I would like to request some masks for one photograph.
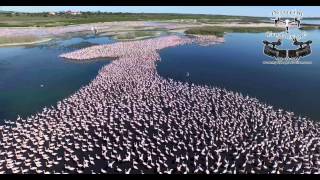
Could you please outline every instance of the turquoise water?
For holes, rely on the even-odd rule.
[[[82,37],[74,37],[66,39],[61,39],[38,45],[28,46],[0,48],[0,123],[5,119],[12,119],[16,118],[18,114],[24,117],[31,115],[41,110],[46,106],[54,106],[56,102],[70,95],[95,78],[100,68],[111,62],[108,59],[104,60],[85,62],[80,63],[72,61],[68,61],[58,57],[62,53],[97,44],[104,44],[114,42],[111,38],[104,37],[84,36]]]
[[[305,40],[312,40],[312,53],[299,61],[311,61],[313,64],[295,65],[269,65],[261,63],[273,59],[263,54],[263,45],[262,41],[266,39],[265,34],[261,33],[256,34],[238,33],[228,34],[225,38],[226,42],[222,44],[204,47],[194,44],[165,49],[160,51],[161,60],[157,65],[157,69],[160,75],[166,78],[198,84],[216,86],[254,97],[273,106],[295,112],[295,114],[309,117],[315,120],[320,120],[320,36],[320,31],[308,31],[308,36]],[[296,48],[292,45],[292,41],[288,41],[278,48],[285,49]]]

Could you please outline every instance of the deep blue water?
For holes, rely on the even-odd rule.
[[[160,50],[161,60],[157,65],[158,74],[166,78],[170,78],[180,81],[185,81],[197,84],[204,84],[224,88],[257,98],[262,101],[272,105],[278,108],[282,108],[294,112],[298,115],[303,115],[311,118],[315,120],[320,120],[320,36],[320,31],[308,31],[308,36],[305,40],[312,40],[312,54],[299,61],[312,61],[312,64],[306,65],[270,65],[264,64],[261,62],[273,59],[263,54],[263,45],[262,41],[266,39],[264,33],[253,34],[239,33],[228,34],[225,38],[226,42],[222,44],[209,46],[205,47],[194,44]],[[290,41],[286,41],[280,48],[287,49],[294,47]],[[185,76],[189,72],[189,77]]]
[[[80,63],[63,59],[58,57],[61,53],[68,52],[81,48],[97,44],[104,44],[113,42],[113,40],[106,37],[82,36],[84,37],[73,37],[66,39],[61,39],[38,45],[29,46],[11,47],[0,48],[0,123],[5,119],[12,119],[16,118],[18,114],[24,117],[31,115],[41,110],[46,106],[56,105],[56,102],[72,94],[81,87],[87,84],[94,79],[101,67],[109,63],[111,60],[105,60],[85,62]]]

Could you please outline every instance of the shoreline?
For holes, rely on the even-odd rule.
[[[29,42],[13,43],[8,43],[0,44],[0,47],[2,47],[17,46],[30,45],[46,42],[50,41],[54,38],[46,38],[41,40]]]

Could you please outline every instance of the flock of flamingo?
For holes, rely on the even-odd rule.
[[[46,107],[40,112],[27,118],[18,118],[14,121],[6,121],[5,125],[0,126],[0,173],[119,173],[123,174],[158,173],[305,173],[320,173],[320,128],[319,123],[283,110],[262,103],[257,99],[216,87],[202,86],[161,78],[156,71],[156,62],[161,60],[158,51],[164,48],[187,44],[195,41],[191,38],[175,36],[167,36],[151,39],[94,46],[61,55],[62,57],[79,61],[104,57],[113,57],[117,58],[112,63],[102,68],[96,78],[89,84],[81,88],[72,95],[59,102],[53,107]]]

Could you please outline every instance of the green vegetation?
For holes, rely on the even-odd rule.
[[[83,13],[78,15],[74,15],[63,13],[58,13],[55,15],[51,15],[48,13],[20,13],[2,12],[0,15],[0,27],[45,27],[60,26],[76,24],[81,24],[102,22],[121,21],[155,21],[172,20],[176,20],[188,22],[209,22],[207,23],[224,22],[230,20],[249,21],[253,21],[262,20],[266,18],[255,17],[237,16],[215,15],[193,14],[168,14],[164,13],[160,14],[156,13],[113,13],[91,12],[81,12]]]
[[[228,16],[228,18],[225,16],[221,16],[223,17],[219,17],[208,19],[200,19],[196,22],[199,22],[209,24],[215,24],[222,23],[235,22],[240,24],[255,23],[260,23],[268,19],[264,18],[265,17],[254,17],[236,16]]]
[[[15,36],[13,37],[0,37],[0,44],[5,44],[20,43],[28,43],[38,41],[41,39],[35,36]]]
[[[302,27],[298,28],[301,30],[320,30],[320,26],[304,26]]]
[[[208,35],[214,35],[220,37],[221,37],[225,34],[223,33],[233,32],[252,33],[266,32],[268,31],[279,32],[283,30],[282,28],[272,27],[231,27],[213,26],[204,26],[202,27],[197,27],[191,28],[185,31],[186,34]]]

